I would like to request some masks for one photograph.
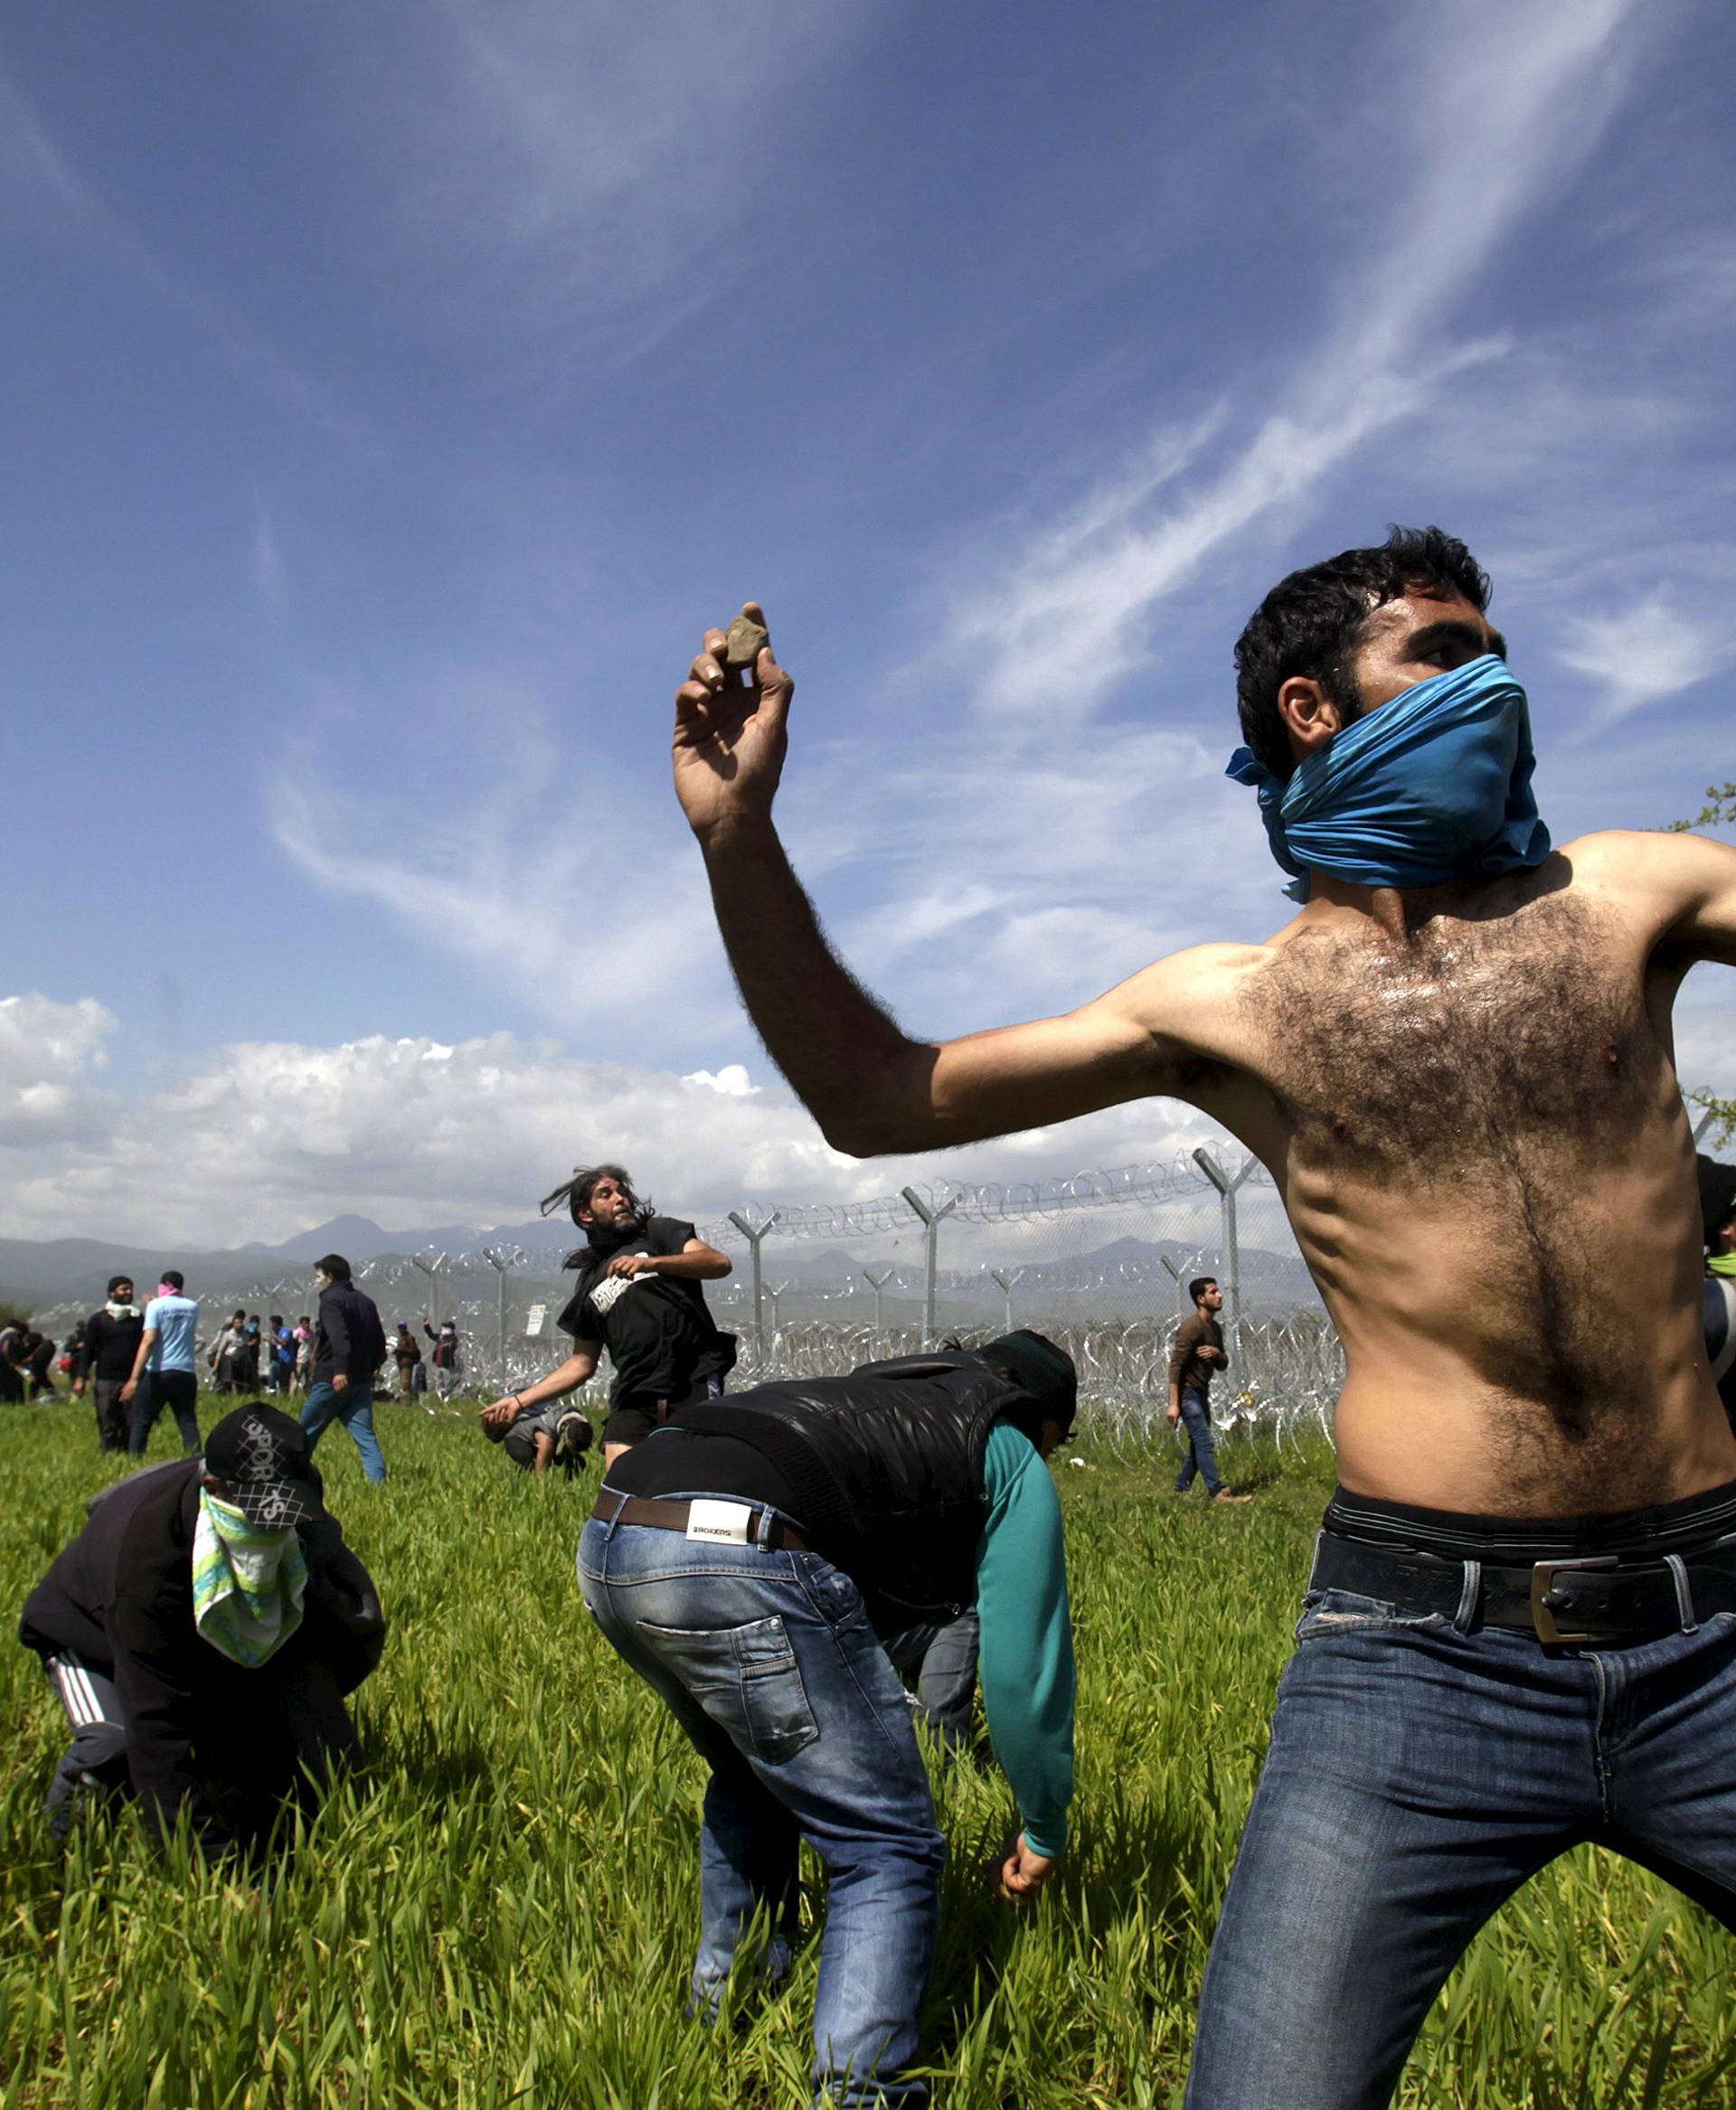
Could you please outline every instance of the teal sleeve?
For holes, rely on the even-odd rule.
[[[1033,1851],[1052,1856],[1064,1850],[1072,1786],[1075,1674],[1059,1498],[1047,1466],[1026,1437],[1008,1423],[998,1423],[990,1433],[984,1468],[989,1512],[976,1558],[977,1601],[981,1629],[980,1679],[991,1739],[1019,1804],[1025,1839]]]

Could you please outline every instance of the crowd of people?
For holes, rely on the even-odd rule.
[[[859,1156],[961,1144],[1163,1094],[1202,1108],[1271,1167],[1345,1352],[1335,1490],[1316,1540],[1292,1656],[1202,1987],[1187,2110],[1382,2110],[1445,1978],[1489,1915],[1558,1854],[1592,1842],[1641,1861],[1736,1927],[1736,1171],[1695,1162],[1668,1045],[1669,1001],[1697,960],[1736,965],[1736,849],[1683,834],[1590,835],[1556,850],[1535,806],[1529,714],[1470,552],[1438,530],[1398,531],[1280,581],[1238,641],[1239,780],[1251,789],[1297,913],[1265,944],[1197,946],[1064,1016],[932,1043],[910,1038],[832,949],[772,825],[794,691],[757,607],[705,636],[676,697],[675,786],[703,855],[721,936],[753,1024],[832,1146]],[[601,1636],[677,1720],[706,1767],[690,2013],[714,2021],[738,1964],[775,1985],[791,1963],[798,1842],[816,1849],[827,1877],[813,2035],[816,2105],[905,2105],[923,2099],[919,2021],[935,1953],[943,1844],[900,1671],[971,1633],[988,1730],[1020,1813],[996,1879],[1015,1903],[1051,1881],[1068,1845],[1076,1685],[1060,1498],[1043,1462],[1073,1427],[1079,1379],[1064,1351],[1032,1331],[728,1393],[733,1348],[703,1300],[728,1261],[604,1164],[555,1190],[580,1231],[564,1363],[480,1411],[511,1457],[543,1473],[578,1440],[565,1400],[610,1360],[601,1483],[579,1540],[579,1586]],[[274,1750],[343,1754],[342,1701],[382,1631],[371,1579],[341,1569],[311,1451],[334,1418],[383,1478],[372,1402],[389,1338],[340,1255],[326,1256],[300,1423],[255,1401],[221,1420],[203,1458],[122,1483],[48,1573],[24,1619],[75,1731],[54,1787],[58,1823],[147,1727],[146,1802],[220,1823],[207,1781],[247,1679],[273,1676]],[[171,1406],[192,1449],[192,1326],[179,1276],[165,1273],[117,1399]],[[1169,1377],[1194,1478],[1215,1494],[1208,1394],[1223,1350],[1207,1276]]]

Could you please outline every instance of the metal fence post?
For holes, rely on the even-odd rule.
[[[1003,1291],[1005,1307],[1005,1331],[1010,1334],[1014,1330],[1013,1290],[1024,1278],[1025,1269],[1022,1266],[1006,1272],[994,1267],[987,1271]]]
[[[901,1195],[925,1228],[925,1281],[923,1346],[931,1347],[935,1341],[938,1261],[938,1229],[939,1222],[956,1208],[958,1197],[955,1194],[937,1210],[930,1210],[911,1187],[905,1187]]]
[[[896,1278],[897,1269],[889,1267],[877,1276],[868,1269],[862,1270],[863,1278],[869,1284],[874,1294],[874,1329],[876,1335],[883,1335],[883,1295],[885,1286]]]
[[[506,1276],[524,1257],[522,1249],[516,1248],[486,1247],[481,1249],[483,1258],[495,1270],[497,1277],[497,1356],[500,1388],[503,1395],[509,1389],[506,1354]]]
[[[1238,1239],[1235,1193],[1257,1162],[1250,1154],[1233,1177],[1227,1177],[1211,1154],[1202,1145],[1191,1154],[1220,1194],[1228,1291],[1229,1335],[1232,1357],[1240,1362],[1241,1342],[1241,1307]]]
[[[778,1220],[780,1211],[774,1210],[757,1229],[741,1212],[731,1211],[728,1218],[748,1241],[751,1258],[753,1326],[756,1356],[763,1360],[765,1350],[763,1317],[763,1284],[760,1246],[763,1239]]]

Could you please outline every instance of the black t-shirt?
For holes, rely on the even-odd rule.
[[[654,1215],[632,1236],[614,1245],[606,1257],[586,1258],[576,1291],[556,1323],[578,1342],[601,1343],[616,1372],[609,1392],[612,1407],[634,1399],[683,1401],[703,1379],[725,1374],[735,1363],[735,1336],[720,1332],[712,1322],[699,1282],[647,1273],[629,1277],[608,1275],[608,1261],[621,1253],[644,1253],[657,1257],[678,1255],[697,1234],[692,1223]]]

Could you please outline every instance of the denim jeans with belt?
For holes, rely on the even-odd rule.
[[[1271,1741],[1205,1974],[1186,2110],[1376,2110],[1387,2104],[1429,2005],[1475,1933],[1533,1873],[1581,1842],[1608,1846],[1660,1874],[1730,1926],[1736,1926],[1736,1614],[1717,1613],[1694,1628],[1623,1648],[1547,1649],[1530,1633],[1490,1626],[1465,1632],[1455,1620],[1333,1589],[1307,1594],[1295,1654],[1280,1682]]]
[[[681,1531],[592,1520],[580,1538],[578,1575],[586,1603],[612,1647],[664,1700],[711,1767],[701,1835],[701,1938],[692,1982],[694,2012],[714,2017],[741,1939],[757,1908],[765,1913],[769,1945],[760,1968],[773,1983],[786,1971],[796,1931],[797,1842],[805,1836],[825,1862],[828,1891],[815,2013],[816,2105],[910,2105],[926,2097],[924,2085],[900,2077],[916,2053],[920,2008],[932,1968],[943,1847],[904,1692],[849,1578],[816,1554],[690,1540]]]
[[[373,1483],[384,1483],[388,1473],[373,1424],[372,1387],[367,1380],[352,1380],[341,1394],[327,1380],[312,1384],[298,1416],[311,1451],[321,1435],[335,1418],[342,1422],[356,1445],[366,1479]]]
[[[1208,1394],[1195,1389],[1183,1389],[1178,1395],[1182,1422],[1189,1439],[1189,1453],[1175,1481],[1176,1493],[1185,1493],[1191,1486],[1197,1473],[1203,1477],[1209,1493],[1215,1496],[1224,1487],[1216,1465]]]

